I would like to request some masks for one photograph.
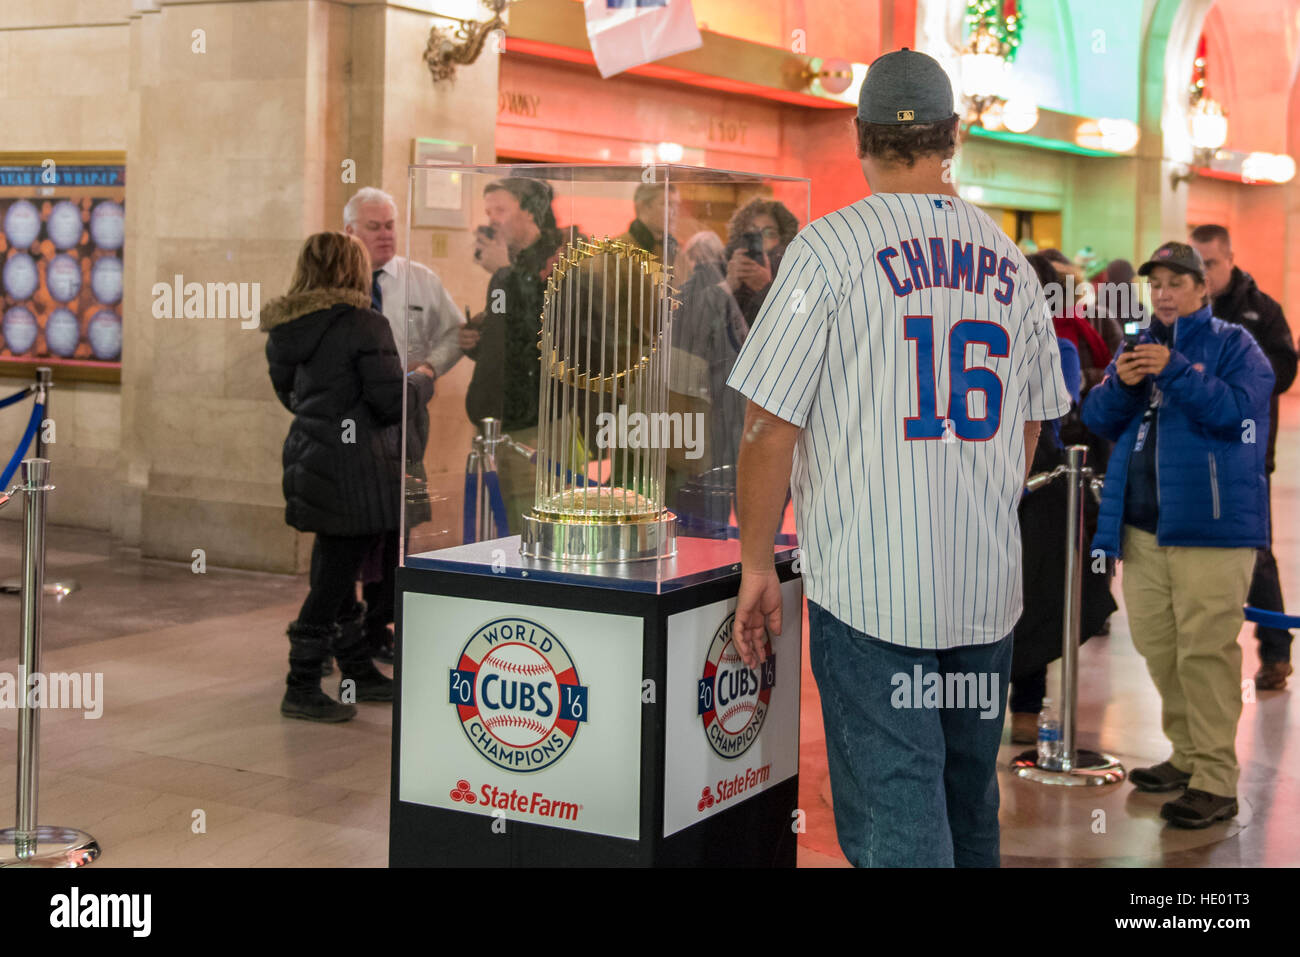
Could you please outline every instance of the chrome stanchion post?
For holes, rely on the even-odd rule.
[[[497,472],[496,451],[502,440],[500,420],[488,416],[480,421],[481,433],[478,439],[482,447],[478,485],[479,491],[478,505],[479,513],[479,527],[478,540],[483,541],[496,538],[507,533],[505,529],[496,530],[492,506],[486,483],[486,474]]]
[[[36,382],[34,388],[36,402],[44,406],[46,419],[51,418],[50,403],[50,393],[53,384],[51,367],[37,367],[36,372]],[[48,459],[46,444],[44,438],[44,422],[38,424],[35,440],[35,458],[42,459]]]
[[[40,826],[37,822],[39,757],[39,706],[45,702],[32,702],[29,689],[33,677],[40,674],[40,651],[44,586],[46,494],[55,487],[49,484],[50,463],[46,458],[32,458],[22,462],[23,484],[14,489],[25,493],[24,540],[21,603],[21,642],[19,656],[19,719],[18,724],[17,827],[0,830],[0,864],[12,866],[74,867],[90,863],[100,854],[96,840],[85,832],[71,828]]]
[[[1091,490],[1091,471],[1085,467],[1087,448],[1076,444],[1067,450],[1067,464],[1051,473],[1051,478],[1063,473],[1068,483],[1065,523],[1065,563],[1060,696],[1062,745],[1061,769],[1047,769],[1037,765],[1037,749],[1023,752],[1012,761],[1011,769],[1017,775],[1039,783],[1072,786],[1104,785],[1123,781],[1126,772],[1117,758],[1100,752],[1075,748],[1078,690],[1078,669],[1082,608],[1082,581],[1083,493],[1086,480]]]
[[[53,383],[51,367],[37,367],[35,383],[29,388],[35,397],[35,402],[43,406],[45,419],[51,419],[50,400]],[[79,588],[79,583],[75,580],[44,583],[44,591],[61,599]],[[34,442],[34,458],[48,460],[47,445],[45,438],[45,424],[42,420],[37,426]],[[0,584],[0,592],[15,593],[21,591],[22,583],[16,579],[9,579]]]
[[[1086,447],[1076,445],[1069,448],[1067,454],[1066,565],[1063,602],[1064,607],[1061,678],[1062,740],[1061,771],[1072,771],[1075,763],[1075,723],[1077,703],[1077,675],[1080,623],[1082,608],[1082,571],[1080,557],[1083,522],[1082,500],[1083,470],[1087,451]]]

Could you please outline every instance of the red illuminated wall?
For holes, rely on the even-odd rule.
[[[1203,27],[1207,50],[1207,92],[1224,106],[1230,125],[1225,149],[1246,152],[1259,151],[1297,155],[1293,134],[1294,122],[1288,123],[1296,93],[1293,66],[1300,51],[1300,4],[1293,0],[1250,0],[1248,17],[1241,3],[1228,4],[1221,1],[1212,8]],[[1252,185],[1200,178],[1189,185],[1188,220],[1192,226],[1214,221],[1230,229],[1237,264],[1254,276],[1262,288],[1280,300],[1284,298],[1287,276],[1287,196],[1293,187]],[[1290,237],[1292,244],[1300,244],[1300,235]]]

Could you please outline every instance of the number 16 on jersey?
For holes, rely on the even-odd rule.
[[[991,369],[979,366],[967,366],[967,346],[975,342],[987,346],[989,359],[1009,357],[1010,338],[1006,329],[997,323],[985,320],[965,319],[954,324],[948,333],[949,391],[946,417],[938,414],[935,362],[934,327],[933,316],[905,316],[904,321],[904,338],[915,343],[918,406],[917,415],[903,418],[904,439],[909,440],[943,440],[947,426],[962,441],[986,441],[996,436],[1002,412],[1003,384],[1001,378]],[[984,415],[972,418],[969,411],[969,398],[971,391],[984,395]]]

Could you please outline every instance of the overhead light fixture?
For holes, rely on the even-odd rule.
[[[1211,155],[1226,144],[1228,132],[1227,118],[1221,106],[1211,98],[1206,97],[1197,101],[1192,108],[1189,121],[1192,144],[1196,150],[1205,152]]]
[[[1079,124],[1074,141],[1081,147],[1115,153],[1129,153],[1136,147],[1140,137],[1140,131],[1136,124],[1126,119],[1100,118],[1087,120]]]
[[[673,142],[660,142],[657,147],[656,150],[659,161],[665,163],[679,163],[682,159],[684,155],[684,148],[682,144]]]
[[[978,28],[971,36],[966,47],[960,55],[961,88],[968,104],[967,123],[976,122],[992,104],[1003,95],[1008,79],[1007,63],[998,40],[991,33]]]
[[[1242,163],[1242,180],[1248,183],[1258,183],[1283,184],[1294,178],[1296,171],[1296,163],[1291,156],[1284,154],[1274,154],[1263,152],[1254,152],[1246,156]]]
[[[1217,154],[1227,141],[1228,123],[1224,110],[1216,101],[1207,96],[1198,96],[1192,101],[1188,121],[1188,125],[1193,151],[1192,164],[1185,164],[1182,170],[1175,170],[1171,177],[1171,185],[1176,190],[1178,186],[1195,178],[1197,168],[1209,168],[1213,163]]]
[[[1022,95],[1018,95],[1006,101],[1002,108],[1001,119],[1004,126],[1010,131],[1016,133],[1026,133],[1037,124],[1039,116],[1037,104],[1029,97]]]

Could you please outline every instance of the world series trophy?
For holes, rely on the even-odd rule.
[[[528,557],[568,562],[599,563],[666,558],[675,555],[676,518],[664,505],[667,456],[668,369],[674,301],[669,268],[647,250],[609,238],[592,242],[577,240],[564,248],[545,289],[539,346],[541,352],[535,505],[524,517],[521,552]]]

